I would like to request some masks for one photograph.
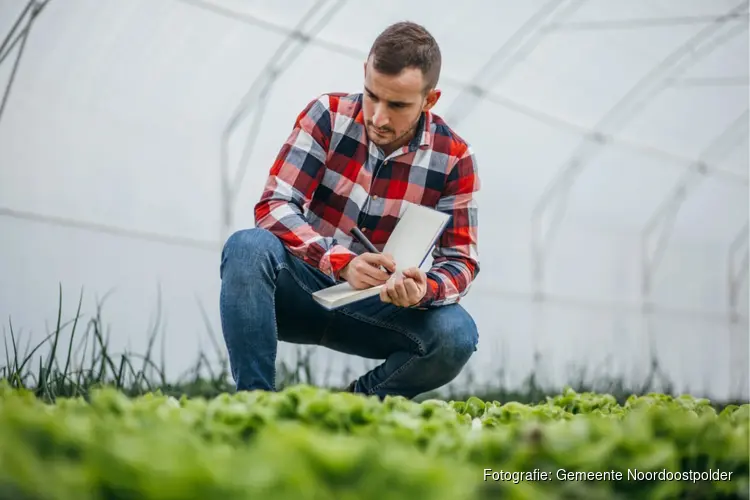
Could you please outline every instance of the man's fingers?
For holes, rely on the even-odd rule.
[[[371,287],[369,286],[372,286],[365,282],[360,279],[356,279],[351,281],[350,284],[354,289],[361,290],[365,289]]]
[[[377,285],[384,282],[391,276],[386,272],[380,267],[381,266],[391,272],[395,272],[395,265],[391,259],[384,255],[369,253],[361,255],[363,262],[359,268],[359,272],[367,275],[378,281]]]
[[[363,266],[362,273],[367,276],[376,281],[380,284],[386,281],[391,276],[378,267],[377,267],[367,265]]]
[[[360,268],[359,267],[353,270],[355,272],[350,272],[348,276],[348,280],[351,286],[356,289],[363,289],[375,286],[382,284],[385,280],[379,280],[369,275],[361,269],[369,267],[365,265]]]
[[[383,284],[385,280],[380,280],[372,276],[365,273],[360,274],[360,282],[364,283],[365,287],[372,287],[377,286]]]
[[[353,267],[353,272],[350,271],[349,274],[354,282],[363,282],[368,285],[375,286],[383,283],[388,279],[389,275],[380,269],[373,266],[364,260],[357,262]]]
[[[419,288],[416,282],[412,278],[407,278],[404,282],[404,286],[406,291],[408,300],[410,303],[416,301],[419,297],[420,293]]]
[[[395,284],[395,290],[400,303],[403,303],[408,300],[408,296],[405,285],[403,279],[399,279]]]
[[[380,297],[383,302],[390,303],[403,307],[408,307],[418,302],[421,297],[420,287],[414,279],[401,277],[402,278],[389,280],[380,292]]]
[[[411,267],[403,271],[404,276],[412,279],[419,284],[423,284],[424,278],[425,277],[422,273],[419,268]]]
[[[388,288],[388,293],[391,300],[393,304],[400,306],[406,306],[408,303],[408,297],[405,286],[403,278],[400,278],[389,283]]]
[[[394,259],[392,255],[390,254],[382,254],[381,257],[385,258],[385,263],[381,264],[382,265],[391,273],[394,273],[396,270],[396,264]]]
[[[381,266],[390,272],[393,273],[396,269],[394,260],[389,255],[381,254],[368,253],[363,255],[365,261],[375,267]]]
[[[398,304],[399,299],[398,294],[396,290],[396,280],[391,280],[387,282],[385,288],[388,296],[393,303]]]

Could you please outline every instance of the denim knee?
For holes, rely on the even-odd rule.
[[[224,245],[221,256],[220,276],[223,276],[226,266],[234,262],[241,262],[243,267],[248,269],[252,263],[259,263],[258,256],[261,256],[282,258],[285,250],[280,239],[268,230],[261,228],[252,228],[235,231],[227,240]]]
[[[431,346],[441,352],[445,362],[463,365],[476,350],[478,342],[478,331],[476,323],[468,312],[461,307],[457,306],[447,306],[443,312],[432,325],[434,338]]]
[[[478,331],[476,323],[468,312],[458,305],[452,305],[433,312],[434,316],[427,326],[430,331],[426,337],[424,358],[427,362],[424,374],[429,381],[430,389],[440,386],[450,381],[457,376],[477,349],[478,341]]]

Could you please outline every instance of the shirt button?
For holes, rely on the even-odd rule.
[[[376,195],[372,196],[373,201],[374,200],[376,200],[379,198],[377,197],[379,196]]]

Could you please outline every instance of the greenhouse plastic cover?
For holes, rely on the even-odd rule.
[[[363,64],[374,37],[390,23],[406,19],[422,23],[440,42],[443,57],[442,96],[434,110],[474,147],[483,186],[479,195],[481,272],[462,305],[475,316],[480,332],[480,348],[469,363],[475,379],[518,385],[535,369],[546,384],[568,384],[572,368],[586,368],[590,377],[623,376],[634,382],[644,379],[654,355],[675,389],[719,398],[748,397],[747,249],[748,221],[748,2],[716,0],[641,0],[408,2],[196,0],[52,0],[40,3],[24,43],[17,43],[0,64],[0,88],[8,89],[0,116],[0,315],[6,328],[38,342],[54,326],[61,287],[64,319],[73,317],[82,289],[84,314],[95,314],[96,301],[110,292],[102,312],[116,350],[143,351],[160,302],[168,373],[181,373],[194,363],[199,350],[211,350],[209,326],[221,343],[218,303],[220,248],[231,231],[253,226],[253,210],[271,164],[301,108],[322,92],[362,90]],[[26,0],[0,0],[0,37],[4,38],[27,6]],[[321,348],[320,359],[340,371],[351,359]],[[294,357],[295,347],[282,343],[279,356]]]

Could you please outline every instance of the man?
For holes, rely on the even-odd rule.
[[[364,66],[364,92],[360,94],[327,93],[310,102],[297,118],[292,131],[271,168],[262,196],[255,208],[256,228],[238,231],[228,239],[222,252],[220,305],[222,326],[237,390],[275,390],[277,341],[318,345],[360,357],[385,360],[382,364],[351,382],[347,390],[376,396],[401,395],[409,399],[454,380],[478,346],[476,322],[458,303],[478,273],[476,193],[480,186],[473,150],[440,118],[430,111],[441,96],[436,87],[441,69],[440,49],[432,36],[419,25],[405,21],[389,27],[376,38]],[[414,267],[397,279],[388,279],[395,265],[390,256],[369,253],[349,232],[356,225],[381,251],[395,223],[403,200],[433,207],[453,216],[433,251],[433,263],[428,273]],[[310,294],[343,281],[359,289],[387,283],[380,295],[331,311],[318,306]]]

